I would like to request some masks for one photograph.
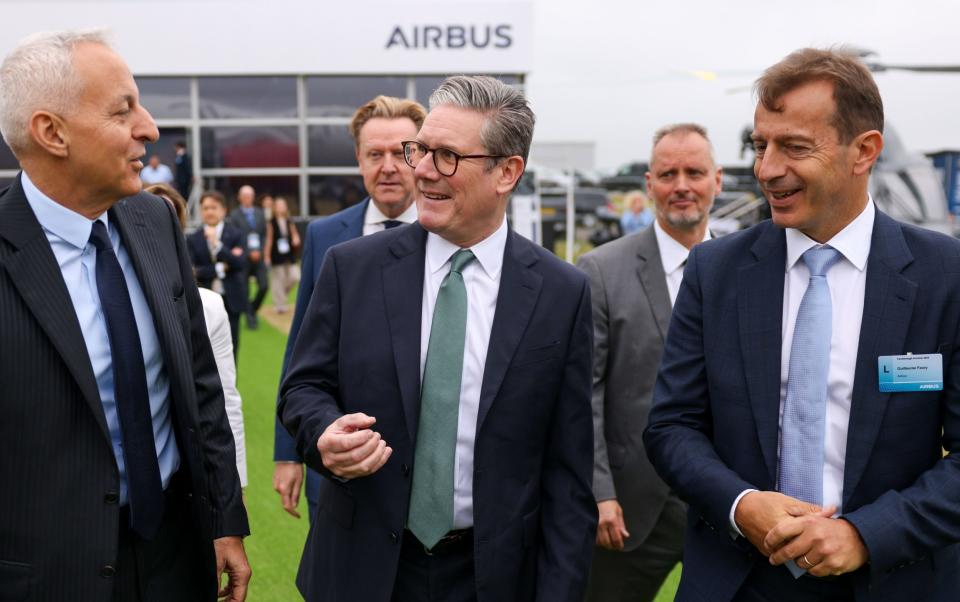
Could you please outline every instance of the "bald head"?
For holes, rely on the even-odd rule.
[[[243,185],[238,192],[238,200],[241,206],[245,208],[252,207],[255,197],[255,192],[253,187],[249,185]]]

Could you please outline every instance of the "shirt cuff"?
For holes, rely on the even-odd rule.
[[[736,497],[731,507],[729,514],[729,524],[731,531],[731,537],[734,539],[744,536],[742,532],[737,525],[735,521],[735,512],[738,505],[742,498],[747,494],[758,490],[754,489],[746,489]]]

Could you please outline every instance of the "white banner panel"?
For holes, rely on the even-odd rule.
[[[102,27],[109,29],[113,43],[137,75],[369,74],[529,73],[533,52],[533,6],[530,0],[455,1],[437,2],[399,1],[389,2],[294,0],[196,0],[189,2],[173,0],[78,0],[72,1],[0,0],[5,30],[0,38],[0,55],[6,55],[22,37],[41,30]]]

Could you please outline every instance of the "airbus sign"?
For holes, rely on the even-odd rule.
[[[505,49],[513,46],[513,26],[507,22],[494,25],[414,25],[407,28],[398,25],[394,27],[386,44],[386,49],[396,48],[411,49],[448,49],[455,50],[467,48],[480,49]]]

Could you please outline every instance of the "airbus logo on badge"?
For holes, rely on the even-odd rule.
[[[498,25],[449,25],[445,26],[431,25],[413,26],[406,29],[400,25],[394,27],[386,44],[386,50],[396,47],[407,49],[463,49],[468,48],[479,49],[492,48],[503,49],[511,47],[513,42],[512,26],[508,24]]]

